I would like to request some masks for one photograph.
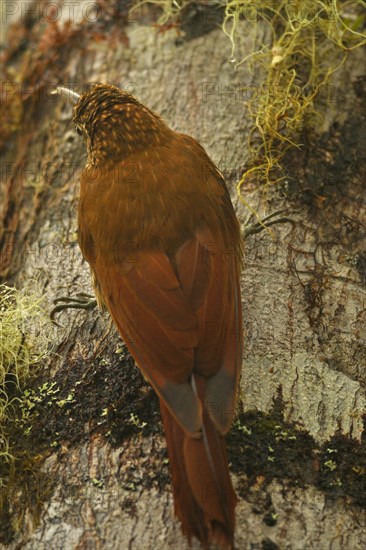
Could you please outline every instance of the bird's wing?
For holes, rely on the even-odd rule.
[[[221,422],[222,407],[233,408],[239,367],[237,346],[232,335],[240,326],[238,306],[235,301],[239,292],[238,283],[227,259],[215,244],[215,236],[208,229],[197,232],[179,248],[174,258],[170,258],[162,251],[139,251],[132,261],[107,266],[97,258],[93,265],[93,270],[103,295],[103,299],[128,347],[141,369],[182,427],[191,434],[197,434],[201,428],[202,406],[190,385],[190,376],[194,370],[208,378],[208,405],[216,424],[222,432],[229,428],[230,421]]]
[[[205,293],[203,302],[197,312],[201,333],[200,343],[196,350],[195,357],[195,370],[201,374],[207,379],[204,395],[204,403],[205,413],[209,415],[219,433],[224,434],[229,430],[235,411],[235,406],[242,360],[242,323],[240,285],[239,277],[240,269],[240,253],[234,245],[230,247],[225,245],[219,234],[207,230],[198,236],[205,245],[206,256],[209,256],[210,272],[210,282]]]
[[[107,267],[97,260],[92,266],[100,287],[104,301],[119,331],[135,360],[160,397],[164,400],[172,413],[185,430],[194,434],[199,432],[201,425],[201,406],[191,388],[189,381],[194,362],[194,349],[199,345],[199,332],[197,318],[180,285],[169,258],[161,251],[139,252],[130,265],[125,262]]]

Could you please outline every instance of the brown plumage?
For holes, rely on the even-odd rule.
[[[200,145],[191,137],[172,131],[163,120],[128,94],[112,86],[98,84],[81,96],[74,108],[74,123],[86,142],[89,160],[82,174],[79,207],[79,243],[85,259],[90,263],[98,301],[106,306],[136,362],[159,396],[169,455],[176,513],[189,540],[195,535],[207,549],[212,541],[225,549],[234,549],[235,506],[236,498],[229,475],[224,436],[229,429],[234,414],[242,351],[241,307],[239,279],[241,248],[239,227],[223,178]]]

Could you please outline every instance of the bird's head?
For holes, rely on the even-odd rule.
[[[74,102],[73,113],[73,122],[78,133],[83,137],[87,146],[89,163],[95,165],[101,162],[114,162],[147,147],[163,140],[165,133],[169,130],[165,123],[155,114],[143,105],[132,95],[112,85],[96,84],[80,96],[67,88],[59,87],[54,92]]]

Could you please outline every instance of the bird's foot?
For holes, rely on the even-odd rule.
[[[287,211],[287,209],[282,209],[272,213],[257,221],[253,223],[250,223],[251,218],[253,217],[253,213],[250,214],[245,223],[241,225],[241,234],[243,239],[245,239],[249,236],[259,233],[263,230],[275,224],[282,223],[291,223],[294,228],[295,223],[292,219],[285,215],[284,215]]]
[[[50,313],[50,318],[54,324],[58,326],[62,326],[55,319],[55,315],[62,311],[66,309],[80,309],[89,310],[93,309],[97,306],[97,302],[94,296],[86,293],[80,292],[74,297],[63,296],[56,299],[52,302],[56,305],[55,306]]]

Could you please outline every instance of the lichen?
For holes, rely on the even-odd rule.
[[[0,533],[0,538],[6,542],[13,531],[17,531],[24,517],[25,509],[22,504],[22,500],[34,499],[34,494],[38,494],[37,503],[42,502],[43,484],[43,476],[39,472],[40,457],[28,446],[25,420],[30,414],[31,404],[28,398],[28,386],[35,377],[44,361],[52,353],[50,321],[43,306],[43,299],[35,282],[31,282],[20,291],[4,284],[0,285],[0,453],[0,524],[4,525]],[[35,504],[32,508],[35,517],[40,509]],[[6,521],[11,517],[11,521]]]
[[[301,138],[304,129],[317,127],[322,119],[322,105],[336,103],[336,91],[331,82],[331,77],[345,62],[350,53],[366,43],[366,36],[363,31],[365,23],[364,1],[360,0],[354,2],[330,0],[280,0],[269,2],[258,0],[213,0],[209,5],[224,9],[222,29],[230,41],[231,53],[229,61],[236,67],[244,64],[252,71],[261,67],[261,75],[255,85],[242,89],[243,101],[252,122],[248,140],[249,160],[237,186],[240,199],[248,206],[241,194],[243,186],[249,183],[261,188],[284,180],[282,160],[285,154],[290,148],[302,148]],[[189,0],[142,0],[138,5],[151,4],[161,9],[159,24],[168,30],[173,22],[177,26],[189,6],[199,4],[206,10],[204,0],[193,1]],[[250,27],[253,40],[249,53],[247,41],[241,40]]]
[[[366,15],[361,11],[364,1],[353,2],[286,0],[268,3],[258,1],[233,0],[227,2],[223,27],[232,44],[232,61],[237,66],[245,62],[252,68],[262,66],[264,76],[258,91],[246,104],[253,123],[249,139],[251,159],[238,184],[238,192],[247,180],[254,180],[258,184],[278,183],[283,178],[281,161],[288,148],[301,147],[301,134],[305,127],[315,127],[322,117],[320,103],[332,103],[335,90],[329,83],[332,75],[343,65],[351,51],[365,44],[366,36],[362,32]],[[254,34],[252,51],[242,57],[237,44],[239,35],[244,29],[239,23],[242,18],[257,25],[261,23],[267,32]]]

